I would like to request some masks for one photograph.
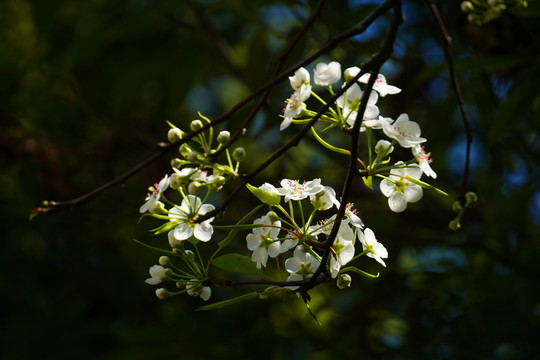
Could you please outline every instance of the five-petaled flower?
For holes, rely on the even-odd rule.
[[[201,199],[193,195],[187,195],[182,202],[180,206],[173,207],[169,212],[169,220],[172,222],[177,222],[178,224],[174,229],[170,230],[168,234],[170,243],[172,247],[176,247],[180,242],[188,239],[192,236],[201,241],[206,242],[210,240],[213,233],[213,228],[211,224],[214,218],[210,218],[199,223],[195,222],[199,216],[214,210],[214,206],[210,204],[202,204]]]
[[[385,261],[381,258],[388,258],[388,253],[385,247],[379,242],[377,240],[374,233],[371,229],[367,228],[363,231],[358,231],[358,238],[362,245],[363,251],[367,251],[366,255],[374,259],[381,264],[386,267]]]
[[[405,178],[408,176],[415,179],[420,179],[422,172],[418,164],[412,164],[405,167],[392,169],[388,178],[381,181],[380,186],[381,192],[388,197],[388,203],[391,210],[397,213],[406,210],[408,202],[414,203],[420,200],[423,195],[423,188]],[[401,165],[404,163],[400,161],[394,165]]]
[[[284,111],[284,119],[279,126],[281,131],[287,128],[291,123],[293,118],[299,116],[306,107],[304,101],[308,99],[311,93],[311,85],[303,83],[300,88],[293,93],[290,98],[286,100],[286,105]]]
[[[297,246],[294,251],[293,256],[285,261],[285,269],[289,272],[288,281],[294,281],[303,280],[311,276],[316,270],[320,264],[320,261],[308,252],[304,251],[303,246]]]
[[[348,224],[348,220],[342,220],[337,234],[334,242],[332,246],[334,253],[330,258],[330,273],[332,278],[336,278],[339,273],[341,266],[345,265],[353,258],[355,250],[354,249],[354,233]]]
[[[154,184],[154,186],[149,188],[150,192],[145,199],[146,202],[139,209],[140,213],[144,213],[144,212],[148,211],[152,213],[154,208],[158,205],[162,192],[168,188],[170,183],[170,179],[168,175],[164,175],[166,176],[160,180],[159,184]]]
[[[255,220],[253,224],[261,224],[266,226],[253,228],[252,233],[249,233],[246,237],[247,246],[249,250],[253,251],[252,260],[257,263],[257,268],[261,268],[261,266],[266,266],[268,256],[275,257],[280,254],[281,244],[278,239],[281,223],[280,219],[274,220],[275,214],[270,212],[265,215]]]
[[[324,63],[318,63],[314,70],[314,80],[315,84],[323,86],[328,86],[338,81],[341,77],[341,65],[335,61],[328,64]]]
[[[398,94],[402,90],[394,86],[388,84],[384,75],[378,74],[377,78],[374,83],[373,88],[375,90],[379,93],[381,97],[383,97],[389,94]],[[362,83],[368,83],[370,76],[370,74],[365,74],[360,77],[358,81]]]
[[[280,183],[282,187],[277,189],[277,193],[286,197],[283,199],[287,202],[292,199],[293,200],[301,200],[325,190],[321,182],[320,178],[318,178],[313,180],[301,183],[297,180],[282,179]]]
[[[391,138],[397,140],[400,145],[405,148],[410,148],[415,146],[426,141],[425,138],[420,137],[421,131],[420,126],[416,122],[410,121],[407,114],[401,114],[398,118],[393,124],[383,120],[384,118],[380,121],[383,130],[386,135]]]

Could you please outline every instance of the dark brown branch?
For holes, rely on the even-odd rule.
[[[370,60],[369,67],[371,71],[369,80],[364,91],[365,96],[363,96],[360,105],[355,123],[351,131],[351,140],[349,164],[342,192],[341,203],[336,216],[336,220],[326,241],[327,248],[324,252],[319,266],[311,278],[309,282],[302,287],[302,292],[305,293],[315,286],[317,280],[320,276],[327,277],[326,270],[326,265],[329,259],[331,253],[330,248],[333,244],[336,238],[345,210],[348,200],[353,179],[358,175],[357,161],[358,151],[358,139],[361,125],[367,105],[370,94],[380,69],[385,61],[389,59],[393,51],[393,47],[397,34],[398,29],[403,20],[401,10],[401,0],[395,2],[392,21],[388,32],[381,46],[381,50]],[[367,63],[362,68],[362,72],[367,71]]]
[[[377,19],[389,10],[394,2],[394,0],[388,0],[379,6],[361,22],[352,28],[338,35],[331,39],[316,52],[301,62],[293,66],[272,79],[264,85],[257,89],[226,112],[217,117],[197,131],[187,134],[183,139],[173,143],[158,143],[159,150],[147,159],[140,163],[123,175],[77,198],[63,202],[49,201],[44,208],[39,207],[32,210],[32,213],[50,213],[57,210],[73,207],[81,203],[89,200],[104,191],[116,185],[124,182],[131,177],[160,157],[165,154],[167,150],[174,148],[188,141],[195,136],[213,126],[223,122],[233,116],[237,111],[267,90],[278,84],[299,68],[309,64],[323,54],[329,51],[343,41],[349,38],[362,33]]]
[[[300,31],[288,46],[278,57],[278,65],[273,75],[274,78],[279,75],[287,59],[302,37],[313,24],[316,18],[319,17],[326,0],[320,0],[314,12],[306,22]],[[221,149],[220,149],[210,156],[210,160],[214,161],[228,148],[237,141],[239,137],[243,134],[245,128],[253,119],[267,100],[272,89],[270,86],[262,96],[257,104],[238,129],[231,137],[228,142],[223,145]]]
[[[444,53],[448,67],[451,84],[458,102],[466,133],[466,156],[463,175],[460,197],[463,203],[465,199],[465,193],[467,192],[470,161],[470,149],[473,138],[467,115],[465,109],[464,102],[458,81],[455,72],[453,61],[453,57],[451,49],[452,39],[449,35],[442,19],[436,7],[431,0],[425,0],[428,5],[429,6],[442,34],[444,42]]]

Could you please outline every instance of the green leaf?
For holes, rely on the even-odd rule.
[[[150,230],[156,235],[166,232],[176,227],[179,223],[179,221],[173,221],[164,224],[155,229]]]
[[[433,190],[443,195],[448,196],[448,194],[441,190],[429,184],[407,175],[405,178],[413,183],[418,185],[424,188]]]
[[[197,308],[196,311],[201,311],[212,310],[222,308],[241,302],[252,299],[258,296],[260,294],[257,292],[250,292],[252,293],[245,294],[235,298],[215,303]]]
[[[350,151],[348,150],[336,147],[328,143],[319,136],[313,127],[312,126],[311,130],[318,142],[325,147],[330,150],[341,154],[350,155]]]
[[[220,257],[213,259],[211,262],[212,265],[223,270],[232,272],[249,274],[262,275],[262,270],[256,267],[256,263],[249,257],[243,255],[237,254],[227,254]]]
[[[235,229],[231,230],[225,239],[218,243],[219,248],[223,248],[229,244],[234,238],[237,234],[239,230],[239,228],[233,228]],[[242,218],[236,225],[241,225],[245,223],[261,206],[263,206],[264,205],[260,204]]]
[[[367,176],[369,177],[362,177],[362,181],[363,180],[365,185],[371,189],[373,189],[373,187],[372,176]]]
[[[306,306],[308,311],[311,316],[318,324],[318,325],[322,325],[321,323],[311,309],[308,303],[306,303]]]
[[[280,205],[279,204],[281,199],[280,195],[275,193],[257,188],[247,183],[247,187],[251,192],[254,195],[262,202],[269,205],[274,206]]]

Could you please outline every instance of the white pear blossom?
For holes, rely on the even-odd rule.
[[[429,176],[435,179],[438,175],[433,170],[430,165],[432,161],[432,159],[430,159],[430,154],[425,152],[425,147],[423,146],[417,145],[411,148],[413,156],[418,160],[420,168],[426,176]]]
[[[145,280],[146,283],[151,285],[155,285],[160,283],[168,278],[167,274],[166,273],[166,268],[160,265],[154,265],[150,267],[149,272],[151,277]]]
[[[399,88],[388,84],[384,75],[378,74],[377,78],[374,83],[373,88],[375,90],[379,93],[381,97],[383,97],[389,94],[396,94],[402,91]],[[358,81],[363,83],[367,83],[369,81],[370,75],[368,72],[360,77]]]
[[[213,217],[197,224],[195,221],[199,216],[214,210],[214,206],[210,204],[202,204],[201,199],[193,195],[187,195],[184,199],[179,207],[177,206],[173,207],[169,212],[169,218],[171,222],[177,222],[179,223],[173,230],[169,231],[169,243],[174,247],[173,245],[179,245],[178,242],[184,241],[192,236],[201,241],[206,242],[210,240],[213,233],[213,228],[211,224],[214,218]]]
[[[346,204],[345,215],[349,220],[350,224],[358,228],[362,229],[364,228],[364,224],[362,220],[358,217],[356,208],[355,210],[354,208],[354,204],[350,203]]]
[[[388,253],[386,249],[375,237],[374,233],[371,229],[367,228],[363,231],[358,231],[358,238],[362,245],[364,251],[368,250],[366,255],[374,259],[381,264],[386,267],[385,263],[382,259],[388,257]]]
[[[401,114],[395,122],[391,124],[386,121],[381,121],[383,132],[389,137],[398,141],[401,146],[405,148],[410,148],[415,146],[426,141],[425,138],[420,137],[421,131],[420,126],[416,122],[410,121],[407,114]]]
[[[308,252],[304,252],[301,245],[294,250],[293,256],[285,261],[285,269],[289,272],[288,281],[294,281],[303,280],[311,276],[316,270],[320,264],[320,261],[314,257]]]
[[[202,286],[201,283],[196,281],[194,278],[192,283],[187,283],[186,286],[187,293],[192,296],[198,296],[205,301],[206,301],[210,298],[211,294],[211,288],[207,286]]]
[[[170,179],[168,175],[164,175],[166,176],[160,180],[159,184],[155,182],[154,186],[149,188],[150,192],[145,199],[146,202],[139,209],[140,213],[144,213],[144,212],[148,211],[152,213],[153,209],[157,206],[162,193],[164,191],[168,188],[170,183]]]
[[[342,109],[342,113],[348,125],[352,127],[355,122],[360,103],[364,93],[357,84],[353,84],[345,93],[336,100],[336,104]],[[379,110],[376,104],[378,100],[378,96],[376,92],[372,91],[368,99],[368,103],[365,110],[363,119],[364,123],[377,118],[379,114]]]
[[[324,190],[314,195],[310,195],[310,200],[315,208],[318,210],[328,210],[334,206],[339,207],[340,204],[336,197],[336,194],[334,189],[328,186],[324,186]]]
[[[336,278],[338,274],[341,267],[349,262],[353,258],[354,254],[354,233],[348,224],[348,220],[342,220],[340,224],[336,238],[332,247],[336,255],[335,257],[331,254],[330,261],[330,272],[332,278]]]
[[[406,210],[408,202],[413,203],[419,201],[423,195],[422,187],[404,178],[409,176],[415,179],[420,179],[422,172],[418,164],[411,164],[406,167],[394,169],[391,170],[389,178],[381,181],[380,186],[381,192],[388,197],[388,203],[391,210],[397,213]],[[400,161],[395,164],[396,166],[404,163]]]
[[[310,75],[308,71],[305,68],[301,67],[295,71],[294,76],[289,77],[289,79],[291,86],[294,90],[296,90],[300,89],[303,84],[310,85]]]
[[[301,200],[306,198],[309,196],[314,195],[324,190],[324,186],[320,184],[321,180],[318,178],[313,180],[301,183],[297,180],[282,179],[280,183],[282,187],[277,189],[277,193],[280,195],[285,196],[285,203],[292,199],[293,200]]]
[[[338,81],[341,77],[341,65],[337,62],[332,62],[328,64],[324,63],[318,63],[314,70],[314,80],[315,84],[323,86],[328,86]]]
[[[299,116],[306,107],[304,101],[308,99],[311,94],[311,86],[308,84],[302,84],[299,89],[294,92],[289,99],[286,100],[286,105],[284,111],[284,119],[279,126],[281,131],[287,128],[291,123],[293,118]]]
[[[250,233],[246,236],[247,246],[249,250],[253,251],[252,260],[257,263],[257,268],[261,268],[261,266],[266,266],[268,256],[275,257],[280,254],[280,249],[281,243],[277,240],[280,230],[281,222],[280,220],[272,221],[271,211],[264,216],[255,220],[253,224],[262,224],[268,226],[253,228],[252,233]]]

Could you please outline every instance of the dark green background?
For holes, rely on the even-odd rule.
[[[0,258],[0,357],[7,359],[62,358],[133,359],[162,358],[197,359],[223,358],[252,359],[538,359],[540,324],[539,256],[540,252],[539,109],[540,69],[539,6],[531,1],[528,10],[510,14],[482,27],[468,25],[456,2],[443,2],[441,12],[452,37],[456,67],[474,135],[469,189],[478,193],[479,201],[464,217],[462,231],[452,232],[446,226],[455,215],[450,209],[459,192],[464,162],[464,129],[449,85],[438,28],[423,1],[405,1],[405,17],[392,58],[382,71],[403,92],[380,100],[382,114],[395,118],[404,112],[421,125],[439,177],[433,183],[451,194],[447,199],[426,191],[424,198],[401,215],[389,212],[385,197],[356,183],[353,196],[362,218],[391,252],[385,270],[372,260],[361,263],[365,270],[382,273],[377,281],[354,277],[351,289],[340,291],[330,284],[312,292],[312,307],[324,325],[315,325],[298,299],[255,301],[217,312],[194,312],[203,301],[184,295],[160,302],[144,280],[158,256],[132,242],[131,238],[165,245],[167,240],[152,238],[147,231],[156,223],[136,221],[148,186],[170,171],[169,162],[173,154],[158,161],[131,180],[78,207],[27,221],[30,210],[45,200],[67,200],[88,191],[121,174],[151,154],[167,134],[166,119],[186,129],[198,110],[210,117],[217,116],[272,77],[278,54],[299,29],[316,3],[309,1],[125,1],[49,1],[3,0],[0,6],[0,213],[3,231]],[[323,184],[340,189],[347,158],[327,153],[308,138],[254,180],[256,185],[266,181],[276,184],[283,177],[306,179],[322,176]],[[287,82],[274,89],[267,104],[240,142],[248,151],[243,171],[254,169],[299,128],[296,124],[280,135],[278,128],[283,101],[291,91]],[[362,20],[377,1],[329,1],[319,19],[285,64],[290,66],[319,48],[326,40]],[[360,64],[376,52],[389,19],[386,15],[364,35],[340,45],[320,61],[339,60],[344,68]],[[255,202],[245,190],[220,222],[235,221]],[[211,301],[241,294],[249,289],[214,290]],[[251,103],[224,126],[234,131],[249,112]],[[249,254],[240,235],[237,250]],[[333,142],[348,146],[343,137],[335,136]]]

